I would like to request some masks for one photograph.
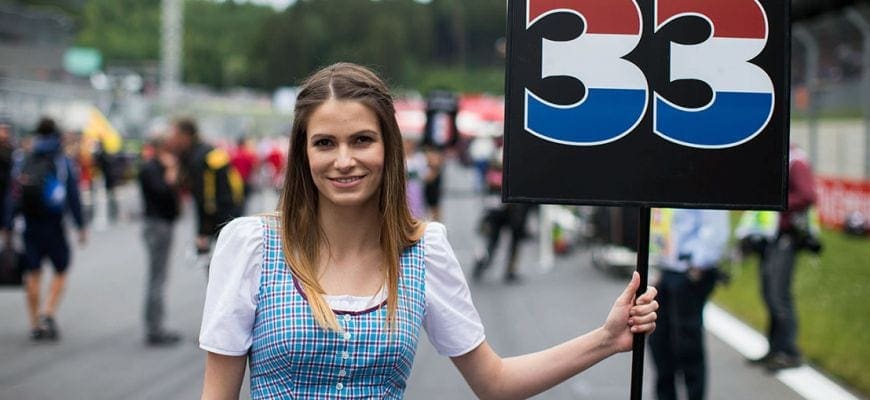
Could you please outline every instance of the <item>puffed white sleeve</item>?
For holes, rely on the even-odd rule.
[[[469,288],[461,267],[447,239],[445,225],[432,222],[427,225],[424,237],[426,270],[425,275],[426,291],[426,308],[424,316],[424,327],[430,341],[438,353],[444,356],[453,357],[464,355],[479,346],[485,339],[484,328],[477,311],[472,301]]]
[[[223,228],[217,240],[210,263],[207,289],[199,341],[200,348],[206,351],[223,355],[237,356],[246,354],[252,344],[253,328],[259,288],[263,250],[262,221],[257,217],[242,217],[232,221]]]

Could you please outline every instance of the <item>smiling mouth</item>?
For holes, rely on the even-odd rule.
[[[351,177],[331,178],[331,180],[332,180],[339,183],[346,184],[355,182],[362,179],[364,177],[362,176],[353,176],[355,177]]]

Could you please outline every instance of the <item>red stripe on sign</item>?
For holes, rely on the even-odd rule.
[[[641,33],[640,20],[640,12],[633,0],[527,0],[527,26],[543,15],[552,12],[573,12],[583,16],[587,24],[586,33],[605,34],[629,34],[636,35]]]
[[[680,14],[695,13],[702,14],[712,21],[714,28],[714,37],[735,38],[765,38],[767,31],[767,22],[761,5],[755,0],[658,0],[656,22],[659,26],[667,20]]]

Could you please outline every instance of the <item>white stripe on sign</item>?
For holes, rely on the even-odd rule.
[[[720,308],[712,304],[705,306],[704,319],[706,330],[733,348],[745,358],[757,358],[762,356],[766,353],[768,348],[766,338]],[[775,377],[780,381],[806,399],[811,400],[857,400],[859,399],[814,369],[806,365],[798,368],[782,370],[776,373]]]
[[[766,45],[766,40],[760,39],[712,38],[700,44],[686,45],[672,42],[670,49],[670,80],[689,79],[698,79],[710,85],[714,91],[725,92],[774,93],[773,84],[768,74],[758,66],[748,62],[759,54]]]
[[[622,58],[636,47],[640,39],[640,35],[585,34],[568,41],[554,41],[547,39],[542,39],[542,51],[541,68],[542,78],[554,76],[567,76],[576,78],[584,84],[589,89],[630,89],[647,90],[648,86],[645,76],[638,66]]]

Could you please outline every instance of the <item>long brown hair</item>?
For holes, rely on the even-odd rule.
[[[337,63],[317,71],[304,82],[297,96],[284,184],[279,205],[283,252],[293,275],[307,296],[314,318],[321,327],[337,331],[341,330],[334,313],[323,298],[324,291],[316,278],[316,270],[320,260],[319,248],[327,240],[318,222],[318,191],[312,179],[307,152],[307,127],[311,116],[318,107],[330,99],[358,101],[375,113],[379,122],[384,144],[384,165],[382,182],[379,192],[379,209],[381,216],[379,241],[382,252],[385,256],[385,280],[388,292],[387,309],[387,326],[394,326],[398,301],[399,257],[402,251],[419,240],[422,235],[423,225],[412,217],[406,201],[404,155],[401,134],[396,120],[392,97],[387,87],[377,75],[367,68],[352,63]]]

